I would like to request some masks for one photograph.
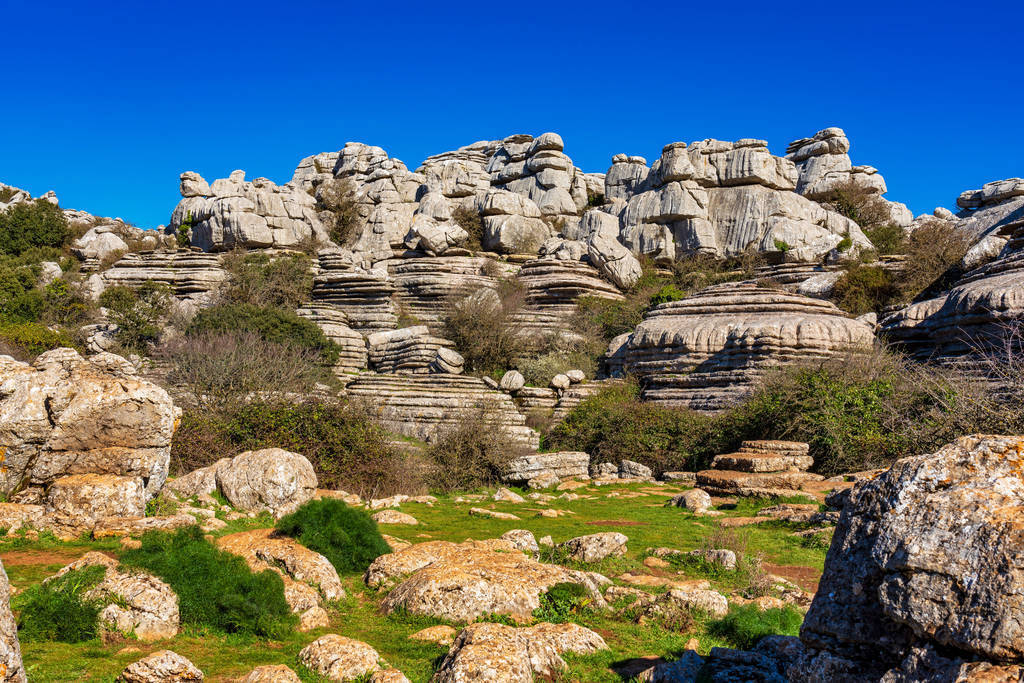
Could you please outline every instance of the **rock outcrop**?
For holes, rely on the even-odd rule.
[[[39,355],[31,365],[0,355],[0,449],[5,463],[0,474],[0,492],[8,496],[26,485],[49,486],[59,479],[73,475],[97,475],[130,478],[130,486],[138,488],[142,505],[162,487],[168,472],[171,438],[179,412],[165,390],[137,376],[134,367],[123,358],[105,352],[85,359],[72,349],[58,349]]]
[[[525,455],[510,461],[507,465],[503,478],[505,482],[510,484],[530,486],[532,481],[552,477],[557,481],[564,479],[584,478],[589,476],[589,455],[584,452],[565,451],[561,452]]]
[[[0,562],[0,680],[16,683],[27,683],[27,677],[22,660],[19,640],[17,634],[17,623],[10,608],[11,587],[6,572]]]
[[[526,426],[526,419],[516,408],[510,397],[505,393],[491,389],[479,378],[444,373],[423,375],[393,375],[364,373],[346,387],[349,398],[369,404],[387,429],[405,436],[431,441],[445,431],[460,423],[467,415],[479,412],[481,421],[502,431],[511,442],[536,450],[539,444],[539,434]]]
[[[1023,538],[1015,511],[1024,503],[1024,485],[1020,473],[1024,463],[1024,442],[1019,436],[966,436],[932,453],[903,459],[879,477],[856,483],[841,514],[818,591],[803,624],[800,635],[808,653],[792,680],[819,680],[823,671],[833,681],[924,680],[916,676],[932,667],[954,671],[1000,670],[1004,680],[1018,680],[1024,673],[1024,638],[1020,627]],[[936,677],[926,680],[955,680]]]
[[[783,497],[800,495],[803,485],[824,480],[821,475],[806,472],[813,464],[813,460],[808,454],[808,444],[799,442],[773,441],[744,441],[739,452],[719,455],[714,458],[711,469],[696,472],[696,484],[699,489],[713,495],[759,497]]]
[[[461,374],[465,360],[454,350],[454,345],[451,341],[432,335],[428,327],[423,324],[394,330],[374,333],[367,337],[369,352],[368,358],[371,368],[379,373],[394,374],[427,374],[433,372],[446,372],[450,374]]]
[[[148,655],[125,668],[117,679],[118,683],[201,683],[204,679],[203,673],[191,662],[186,658],[170,650],[159,650]]]
[[[366,643],[334,634],[323,636],[301,650],[299,654],[299,662],[313,672],[330,680],[339,681],[347,681],[357,679],[379,670],[380,654]]]
[[[220,289],[229,279],[219,255],[195,252],[186,250],[136,252],[126,254],[98,276],[102,287],[121,286],[136,288],[146,282],[151,281],[167,284],[178,300],[191,304],[193,308],[211,304]]]
[[[874,343],[873,329],[865,323],[849,318],[831,303],[752,284],[729,284],[710,287],[682,300],[658,305],[648,313],[625,343],[624,368],[641,379],[643,399],[701,410],[720,409],[743,397],[767,367],[788,363],[822,359],[847,352],[869,350]]]

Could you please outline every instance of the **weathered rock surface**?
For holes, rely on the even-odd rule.
[[[99,275],[102,288],[116,286],[139,287],[143,282],[154,281],[168,285],[177,299],[195,306],[209,305],[228,277],[219,255],[193,252],[188,250],[165,250],[127,253]]]
[[[170,650],[159,650],[148,655],[125,668],[117,679],[120,683],[197,683],[204,680],[204,675],[194,664],[184,657]]]
[[[250,672],[245,678],[241,679],[241,683],[301,683],[301,680],[295,672],[286,665],[268,665],[257,667]]]
[[[334,634],[323,636],[301,650],[299,654],[299,662],[315,673],[335,681],[347,681],[356,679],[379,670],[380,655],[370,646],[360,641]]]
[[[668,504],[673,506],[680,507],[695,513],[702,513],[711,508],[712,504],[711,496],[705,491],[698,488],[686,491],[675,496],[670,500]]]
[[[432,335],[428,327],[423,324],[409,327],[370,334],[367,338],[370,365],[376,372],[391,374],[426,374],[446,371],[450,374],[461,374],[464,362],[461,356],[453,350],[454,345],[451,341]]]
[[[616,532],[602,532],[574,538],[562,543],[559,547],[567,552],[569,558],[577,561],[589,563],[599,561],[608,557],[624,555],[627,551],[626,545],[628,538],[623,534]]]
[[[526,426],[526,420],[506,393],[492,390],[479,378],[448,374],[410,375],[401,376],[365,373],[349,384],[346,389],[349,397],[372,405],[377,415],[387,429],[406,436],[430,441],[465,418],[467,413],[480,412],[483,421],[506,434],[511,442],[533,450],[539,446],[539,434]]]
[[[511,484],[530,485],[531,482],[543,477],[554,477],[559,480],[589,476],[589,454],[581,452],[564,451],[560,452],[525,455],[510,461],[503,476],[505,482]]]
[[[37,484],[46,486],[67,475],[110,475],[138,479],[143,492],[142,505],[160,489],[167,477],[171,438],[179,412],[164,389],[138,377],[130,363],[118,356],[104,353],[85,359],[72,349],[58,349],[41,354],[31,366],[0,355],[0,449],[3,453],[4,467],[0,475],[0,491],[8,496],[24,485]]]
[[[772,441],[745,441],[738,452],[734,453],[718,455],[712,461],[712,468],[723,470],[735,470],[752,473],[765,472],[795,472],[808,470],[813,464],[813,459],[808,454],[809,448],[808,444],[800,442]]]
[[[277,517],[290,513],[312,498],[317,488],[317,478],[312,466],[304,456],[277,448],[270,448],[257,451],[247,451],[214,464],[217,486],[234,507],[251,511],[268,511]]]
[[[81,531],[93,528],[97,522],[105,518],[136,518],[144,515],[147,497],[142,478],[103,474],[75,474],[58,478],[52,482],[47,491],[46,507],[48,527],[67,528],[67,533],[58,533],[59,536],[77,536]]]
[[[1020,625],[1020,558],[1024,542],[1014,511],[1024,502],[1024,485],[1020,474],[1024,461],[1024,443],[1019,436],[966,436],[934,453],[902,459],[880,477],[860,482],[852,489],[837,526],[818,591],[801,629],[801,638],[810,651],[795,680],[818,680],[815,673],[830,669],[839,672],[832,680],[879,680],[888,669],[885,680],[920,680],[912,672],[927,669],[921,648],[936,649],[947,659],[977,660],[996,667],[1024,662],[1024,639]]]
[[[17,624],[10,607],[11,587],[5,570],[0,562],[0,679],[17,683],[25,683],[27,679],[21,656],[20,644],[17,635]]]
[[[338,361],[335,366],[335,371],[343,374],[366,370],[368,362],[367,344],[365,338],[350,327],[348,317],[342,310],[328,306],[307,305],[296,310],[296,314],[313,322],[324,332],[325,336],[340,347]]]
[[[625,353],[624,369],[641,378],[643,399],[701,410],[721,409],[743,397],[768,367],[795,362],[824,359],[842,353],[869,350],[874,343],[873,329],[867,324],[851,319],[830,303],[751,284],[730,284],[710,287],[683,300],[658,305],[648,313],[629,338]]]
[[[369,587],[381,588],[405,577],[384,599],[381,607],[389,613],[397,609],[458,621],[470,621],[486,613],[504,614],[526,618],[540,605],[539,596],[556,583],[567,582],[584,585],[598,607],[605,604],[598,590],[598,579],[594,575],[538,562],[521,553],[506,540],[470,541],[460,544],[438,541],[417,544],[401,551],[376,558],[363,577]]]

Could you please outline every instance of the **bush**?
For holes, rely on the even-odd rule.
[[[114,286],[107,289],[101,294],[99,302],[101,306],[107,309],[107,317],[118,326],[115,339],[127,349],[141,353],[158,340],[162,331],[161,322],[170,310],[171,300],[171,287],[165,283],[149,280],[135,289],[125,286]]]
[[[0,213],[0,253],[18,255],[34,247],[61,247],[71,237],[67,220],[60,208],[41,198],[31,202],[21,202],[10,207]]]
[[[279,639],[290,632],[296,620],[284,597],[284,584],[281,576],[271,570],[252,573],[243,558],[221,550],[204,538],[202,530],[195,526],[171,532],[152,531],[142,535],[142,548],[127,550],[120,558],[123,564],[147,570],[167,582],[178,596],[182,624],[211,628],[228,633],[245,633]]]
[[[585,608],[591,603],[591,598],[585,587],[581,584],[564,582],[555,584],[539,597],[540,605],[533,613],[534,618],[538,621],[554,623],[564,623],[572,620],[572,617]]]
[[[496,420],[490,418],[488,410],[482,406],[463,414],[459,422],[442,431],[427,449],[427,456],[433,468],[429,480],[432,488],[441,492],[474,490],[499,483],[502,475],[509,461],[522,454],[526,449],[511,442],[507,433],[495,427]]]
[[[289,310],[293,310],[309,300],[312,288],[313,278],[310,268],[310,258],[304,254],[284,254],[272,258],[264,253],[250,254],[233,252],[225,258],[225,267],[230,276],[229,285],[223,296],[226,302],[248,304],[261,307],[272,306]]]
[[[906,253],[907,258],[899,278],[902,303],[935,295],[951,286],[962,274],[958,265],[971,245],[971,235],[943,221],[936,220],[927,222],[915,229],[907,239]]]
[[[304,546],[325,556],[339,573],[362,573],[378,556],[393,552],[379,532],[376,524],[367,512],[347,505],[343,501],[327,498],[307,502],[294,512],[280,519],[275,527],[280,532],[296,539]]]
[[[0,324],[0,340],[18,349],[21,355],[32,357],[56,348],[69,347],[75,347],[73,340],[65,333],[61,331],[54,331],[39,323],[31,322],[24,323]]]
[[[317,188],[315,195],[318,207],[321,211],[321,218],[325,223],[330,239],[338,245],[344,247],[351,246],[359,237],[359,230],[362,224],[358,209],[356,188],[353,182],[347,178],[328,179]]]
[[[859,315],[873,311],[878,311],[900,299],[900,291],[892,274],[881,267],[854,263],[836,282],[831,295],[832,300],[842,309],[854,315]]]
[[[708,633],[728,640],[733,647],[743,650],[753,649],[761,638],[770,635],[782,635],[797,636],[803,620],[802,614],[796,609],[790,606],[761,610],[756,604],[741,606],[733,606],[725,617],[708,624]]]
[[[452,220],[469,234],[469,237],[466,244],[466,248],[475,251],[482,250],[482,245],[484,234],[483,222],[479,213],[472,209],[461,206],[457,206],[452,211]]]
[[[265,340],[276,344],[289,345],[317,353],[324,364],[333,365],[337,361],[340,350],[336,344],[328,339],[316,324],[299,316],[292,312],[272,307],[261,307],[246,303],[223,304],[202,310],[195,316],[185,332],[191,336],[207,333],[251,332],[257,334]]]
[[[886,224],[875,228],[864,229],[865,236],[870,240],[878,254],[885,255],[900,254],[905,253],[906,245],[905,233],[902,227],[890,224]]]
[[[419,486],[416,462],[392,446],[388,433],[357,405],[310,399],[298,404],[257,401],[234,405],[222,412],[199,409],[185,410],[171,444],[172,462],[177,473],[186,473],[210,464],[223,457],[233,456],[247,450],[277,447],[303,454],[315,468],[320,486],[327,488],[343,488],[367,498],[402,492],[415,492]]]
[[[24,594],[15,598],[15,607],[20,610],[18,621],[18,638],[24,642],[54,641],[68,643],[76,643],[92,639],[97,636],[99,614],[101,607],[100,601],[85,598],[85,594],[103,580],[107,567],[94,565],[71,571],[58,578],[28,589]]]
[[[312,351],[295,346],[269,342],[253,332],[228,332],[224,333],[200,333],[173,340],[161,347],[157,355],[169,363],[168,382],[176,388],[184,390],[195,405],[219,411],[257,396],[264,400],[287,400],[290,394],[307,394],[314,391],[318,382],[329,383],[335,381],[330,369],[323,366],[319,355]]]
[[[521,285],[511,280],[499,281],[497,291],[486,286],[470,292],[462,292],[451,297],[447,303],[443,320],[445,337],[453,341],[458,351],[464,357],[466,370],[477,375],[488,375],[502,372],[514,366],[516,358],[526,353],[530,343],[517,317],[523,306],[526,297]]]
[[[877,193],[872,192],[852,179],[835,187],[831,195],[822,202],[831,209],[855,222],[863,229],[874,229],[889,225],[891,221],[891,215],[886,202]]]

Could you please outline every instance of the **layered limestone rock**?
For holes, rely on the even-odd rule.
[[[813,464],[813,459],[808,455],[809,447],[807,443],[780,441],[744,441],[739,452],[719,455],[713,459],[712,469],[696,473],[696,486],[702,491],[712,495],[758,497],[785,497],[801,494],[803,485],[824,480],[823,476],[806,472]]]
[[[367,585],[379,589],[399,582],[383,601],[382,608],[387,614],[399,610],[451,620],[467,622],[485,614],[500,614],[528,618],[540,604],[540,595],[557,583],[576,583],[584,586],[597,606],[606,606],[598,587],[608,580],[597,575],[538,562],[518,551],[506,540],[455,542],[434,541],[418,544],[397,552],[377,558],[369,567],[364,577]]]
[[[334,368],[336,372],[346,374],[366,369],[368,361],[367,343],[365,338],[350,327],[348,315],[342,310],[325,305],[309,305],[296,310],[297,315],[313,322],[322,330],[326,337],[339,346],[339,356]]]
[[[443,327],[443,319],[449,300],[453,297],[478,291],[482,288],[496,288],[500,277],[512,276],[519,270],[518,266],[500,262],[484,257],[450,256],[446,257],[426,257],[390,260],[387,264],[388,273],[394,285],[396,306],[403,314],[429,327],[432,333],[439,334]]]
[[[1009,235],[1024,219],[1024,179],[1012,178],[988,183],[979,189],[966,191],[957,198],[957,205],[962,209],[956,216],[958,229],[964,230],[977,237],[1002,234]]]
[[[680,142],[667,145],[636,193],[628,198],[622,210],[620,241],[635,252],[668,261],[679,255],[701,252],[723,257],[737,255],[752,246],[761,253],[773,252],[786,261],[818,261],[848,237],[855,252],[872,246],[854,222],[826,209],[794,192],[798,175],[793,162],[770,154],[764,141],[746,139],[735,142],[706,140],[688,145]]]
[[[207,251],[221,251],[236,248],[292,247],[308,240],[327,242],[328,236],[318,216],[315,200],[310,194],[291,183],[280,186],[263,177],[246,182],[244,171],[236,170],[227,179],[219,179],[208,185],[196,172],[181,173],[180,191],[182,199],[173,211],[168,231],[176,235],[183,227],[189,234],[191,244]]]
[[[122,286],[136,288],[149,281],[167,284],[177,299],[199,306],[209,305],[222,286],[226,283],[229,277],[219,255],[183,250],[155,251],[126,254],[98,276],[103,287]]]
[[[11,587],[5,570],[0,562],[0,676],[2,680],[14,683],[26,683],[27,679],[21,656],[20,645],[17,635],[17,623],[10,607]]]
[[[570,331],[571,318],[577,311],[577,302],[580,297],[597,297],[615,300],[624,299],[621,293],[613,284],[602,278],[596,269],[582,262],[551,259],[536,259],[525,262],[516,277],[525,288],[525,302],[522,313],[517,316],[526,330],[539,336],[548,336],[555,333]]]
[[[506,483],[529,486],[530,482],[538,479],[554,477],[558,480],[589,477],[589,454],[582,452],[563,451],[563,452],[525,455],[510,461],[507,465],[503,478]]]
[[[536,138],[526,135],[516,135],[505,139],[490,159],[486,168],[490,175],[491,186],[520,195],[530,200],[544,216],[575,217],[581,207],[587,205],[586,182],[581,172],[573,166],[571,159],[563,152],[564,144],[559,134],[548,132]]]
[[[161,488],[168,474],[171,438],[179,412],[164,389],[138,377],[133,366],[122,358],[105,352],[85,359],[72,349],[58,349],[39,355],[31,365],[0,355],[0,449],[5,463],[0,474],[0,489],[6,497],[27,485],[47,486],[68,475],[111,475],[130,479],[139,490],[142,505]]]
[[[1024,216],[1007,224],[1003,227],[1010,238],[998,258],[967,273],[945,293],[937,297],[912,303],[904,308],[887,313],[879,320],[882,335],[898,348],[920,359],[950,360],[974,353],[1001,353],[1014,326],[1024,315]]]
[[[351,251],[326,249],[318,253],[318,272],[315,277],[311,297],[314,306],[338,310],[345,315],[350,328],[364,335],[394,329],[397,325],[397,318],[392,298],[395,293],[395,286],[386,273],[378,270],[368,271],[353,266]]]
[[[388,430],[405,436],[431,441],[444,432],[460,423],[468,415],[478,411],[482,422],[502,431],[511,442],[533,450],[539,446],[539,434],[525,425],[526,421],[507,394],[491,389],[479,378],[444,373],[424,375],[392,375],[364,373],[346,387],[347,395],[353,400],[366,402]]]
[[[380,373],[396,374],[425,374],[433,372],[450,372],[450,374],[462,374],[463,358],[453,351],[454,344],[449,340],[433,336],[426,325],[415,326],[371,334],[367,339],[369,350],[369,361],[371,368]]]
[[[743,397],[768,367],[795,362],[823,359],[848,352],[869,350],[874,342],[873,329],[865,323],[852,319],[830,303],[748,283],[713,286],[683,300],[658,305],[647,314],[628,339],[624,353],[624,370],[641,378],[643,399],[701,410],[720,410]]]
[[[962,438],[930,454],[902,459],[883,475],[856,483],[842,511],[818,591],[801,628],[801,638],[808,651],[806,659],[790,675],[797,681],[819,680],[823,671],[834,681],[916,680],[928,661],[954,675],[930,680],[990,680],[986,678],[956,678],[957,673],[1001,670],[999,680],[1018,680],[1024,672],[1024,639],[1021,632],[1021,559],[1024,541],[1016,512],[1024,502],[1024,485],[1019,474],[1024,464],[1022,437],[980,435]]]
[[[881,196],[887,192],[887,186],[883,178],[873,166],[854,166],[849,156],[850,142],[842,128],[830,127],[817,132],[813,137],[799,139],[790,143],[786,150],[788,159],[795,163],[799,175],[795,191],[810,199],[818,201],[830,199],[837,190],[852,187],[869,195]],[[909,226],[914,217],[904,204],[885,201],[893,224],[903,227]]]

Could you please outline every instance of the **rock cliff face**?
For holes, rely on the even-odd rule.
[[[872,327],[849,317],[830,303],[749,283],[713,286],[680,301],[661,304],[649,312],[625,342],[624,369],[642,380],[642,395],[645,400],[703,410],[719,410],[744,395],[767,367],[802,360],[826,358],[844,352],[870,349],[874,342]]]
[[[1021,478],[1024,445],[1019,437],[967,436],[931,454],[902,459],[881,476],[855,485],[843,510],[826,561],[821,584],[801,629],[801,638],[808,650],[805,660],[789,674],[796,681],[1019,680],[1024,670],[1024,633],[1021,626],[1022,600],[1020,592],[1024,538],[1015,512],[1024,502],[1024,483]],[[1003,678],[956,678],[960,674],[992,668],[1003,669]],[[927,670],[949,674],[924,677]]]

